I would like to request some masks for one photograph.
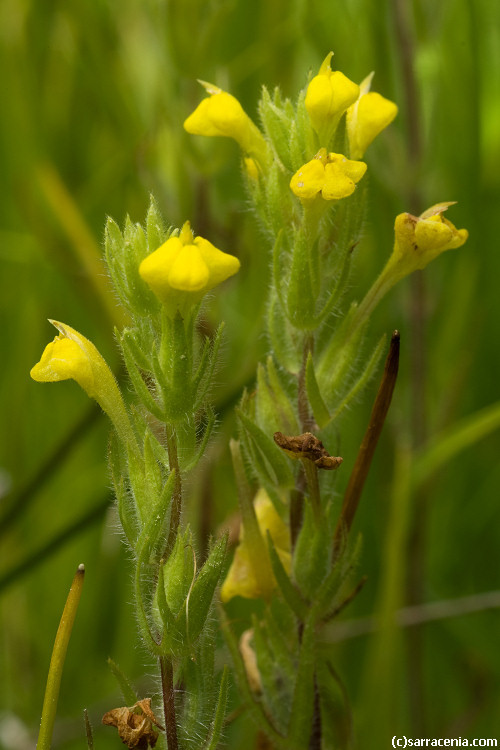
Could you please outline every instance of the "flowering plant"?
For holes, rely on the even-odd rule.
[[[222,606],[219,618],[241,704],[252,716],[271,747],[284,750],[345,747],[345,694],[340,713],[329,710],[339,695],[338,679],[322,635],[327,625],[360,589],[362,581],[352,582],[360,545],[349,536],[362,487],[395,388],[400,334],[393,334],[371,420],[342,503],[337,503],[335,487],[343,457],[333,455],[341,413],[352,404],[375,373],[385,349],[385,336],[367,353],[365,346],[370,316],[377,304],[396,282],[467,239],[466,229],[457,230],[443,215],[452,203],[440,203],[416,218],[407,212],[396,217],[394,249],[381,273],[361,301],[345,304],[353,281],[352,257],[361,237],[366,200],[365,150],[396,116],[397,105],[370,90],[371,75],[359,86],[331,67],[331,52],[295,104],[265,89],[259,105],[260,129],[233,96],[210,84],[203,84],[209,95],[183,123],[191,135],[232,137],[241,149],[247,192],[266,235],[271,254],[265,334],[270,348],[267,359],[259,365],[254,388],[243,393],[236,411],[238,435],[230,443],[241,523],[238,546],[226,561],[227,536],[214,539],[203,563],[183,514],[192,476],[207,449],[216,420],[211,396],[223,326],[211,336],[200,335],[206,293],[229,281],[241,267],[234,247],[229,254],[194,234],[189,223],[166,232],[156,204],[152,201],[145,226],[127,225],[124,235],[110,219],[106,234],[106,259],[118,296],[130,315],[130,324],[116,334],[134,397],[125,399],[103,358],[88,340],[68,326],[56,323],[60,335],[49,345],[31,374],[39,382],[74,378],[100,405],[113,422],[109,461],[122,528],[133,557],[137,619],[143,642],[159,664],[163,706],[152,709],[149,697],[130,696],[130,707],[111,708],[104,717],[129,747],[152,747],[164,731],[169,750],[200,745],[215,750],[222,740],[229,682],[227,665],[214,688],[214,611],[218,597],[225,606],[236,597],[262,601],[239,639]]]

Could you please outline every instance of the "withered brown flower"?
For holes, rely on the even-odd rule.
[[[145,750],[149,747],[153,748],[156,744],[158,737],[158,732],[154,730],[153,724],[163,730],[163,728],[156,718],[151,708],[151,699],[147,698],[136,702],[132,707],[121,707],[113,709],[104,714],[102,721],[103,725],[116,726],[121,741],[130,748],[137,748],[140,750]]]

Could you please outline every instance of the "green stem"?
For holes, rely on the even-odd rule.
[[[313,514],[315,522],[319,529],[324,521],[321,507],[320,492],[318,477],[318,470],[315,464],[309,459],[303,459],[302,463],[304,468],[304,472],[306,477]]]
[[[65,604],[55,640],[46,685],[40,728],[37,745],[37,750],[50,750],[62,674],[66,653],[82,590],[84,577],[84,565],[79,565],[76,572]]]
[[[182,505],[182,482],[178,458],[177,439],[174,425],[166,424],[166,431],[167,448],[170,471],[175,471],[175,479],[172,499],[170,525],[168,537],[163,559],[166,560],[172,551],[176,540],[181,517]]]

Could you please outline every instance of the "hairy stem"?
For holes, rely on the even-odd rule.
[[[182,483],[178,458],[177,439],[174,426],[170,424],[166,424],[166,431],[167,448],[170,471],[175,471],[175,480],[172,498],[170,525],[168,537],[163,558],[167,559],[171,552],[175,543],[180,522],[182,507]]]

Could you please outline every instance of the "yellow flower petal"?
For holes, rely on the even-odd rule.
[[[182,248],[172,264],[168,276],[168,283],[171,288],[181,291],[192,292],[198,292],[206,289],[210,276],[210,272],[199,250],[196,246],[191,244],[182,247]]]
[[[321,192],[325,178],[325,169],[323,164],[318,159],[314,159],[301,167],[292,178],[290,182],[290,187],[297,197],[307,200],[315,198],[318,193]]]
[[[233,275],[236,274],[240,267],[240,262],[236,257],[218,250],[214,245],[207,240],[198,236],[194,241],[195,245],[199,251],[209,271],[209,278],[206,283],[205,290],[209,290],[221,283]]]

